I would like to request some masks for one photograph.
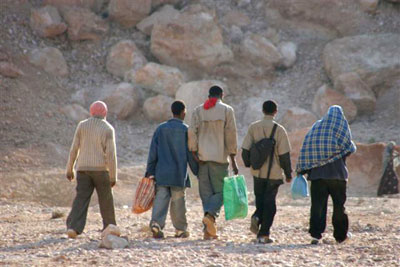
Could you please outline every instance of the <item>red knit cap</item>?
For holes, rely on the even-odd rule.
[[[108,109],[107,110],[107,106],[104,102],[100,101],[95,101],[95,102],[91,104],[90,108],[90,112],[91,116],[96,117],[106,117]]]

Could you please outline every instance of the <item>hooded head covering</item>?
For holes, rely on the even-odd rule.
[[[333,105],[328,110],[326,114],[319,120],[315,123],[305,137],[300,153],[296,169],[297,172],[303,171],[322,166],[326,164],[334,161],[348,154],[356,152],[356,147],[352,140],[351,132],[347,121],[341,107],[337,105]]]
[[[104,102],[100,101],[95,101],[95,102],[91,104],[90,109],[90,113],[92,117],[98,117],[105,118],[107,114],[108,108],[107,110],[107,106]]]

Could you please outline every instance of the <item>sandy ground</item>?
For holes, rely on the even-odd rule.
[[[400,266],[400,198],[370,198],[348,197],[347,208],[351,222],[350,227],[353,237],[350,241],[339,245],[334,242],[330,220],[332,206],[328,208],[328,226],[322,243],[316,246],[310,244],[310,238],[308,234],[309,200],[292,200],[288,194],[288,185],[284,185],[278,195],[278,210],[272,230],[271,235],[276,241],[272,244],[264,245],[255,243],[255,236],[248,230],[250,214],[254,211],[254,206],[250,205],[248,218],[229,221],[225,221],[223,211],[218,221],[220,239],[213,241],[203,241],[201,224],[202,210],[198,195],[192,190],[188,193],[187,203],[189,228],[191,235],[188,239],[177,239],[173,237],[174,230],[168,217],[165,232],[166,238],[162,240],[152,239],[148,226],[150,211],[139,216],[131,213],[129,205],[121,205],[116,207],[117,222],[122,231],[122,236],[129,238],[129,247],[121,250],[98,249],[102,224],[97,204],[90,208],[85,232],[75,240],[67,239],[65,233],[65,216],[69,211],[69,207],[51,207],[29,202],[12,201],[4,198],[0,198],[0,265],[11,266],[84,266],[88,265],[109,266],[255,266],[263,265],[276,266]],[[63,218],[51,219],[53,211],[65,213]],[[250,192],[250,203],[253,198]]]

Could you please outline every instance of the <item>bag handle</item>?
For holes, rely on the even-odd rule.
[[[267,176],[267,180],[269,179],[272,166],[274,153],[275,145],[276,144],[274,144],[271,150],[271,153],[269,161],[268,171]],[[270,136],[270,139],[273,139],[276,131],[277,125],[275,122]]]

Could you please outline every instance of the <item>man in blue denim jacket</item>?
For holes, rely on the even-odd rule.
[[[154,238],[164,238],[162,230],[164,227],[169,205],[170,203],[170,214],[172,223],[176,230],[175,237],[188,237],[185,200],[185,188],[190,186],[190,182],[187,170],[188,162],[194,174],[198,173],[198,167],[191,154],[188,149],[187,137],[188,126],[183,123],[186,113],[186,109],[185,104],[181,101],[175,101],[171,107],[173,118],[159,125],[153,136],[150,148],[147,165],[146,177],[154,176],[156,181],[156,194],[153,206],[150,226]]]

